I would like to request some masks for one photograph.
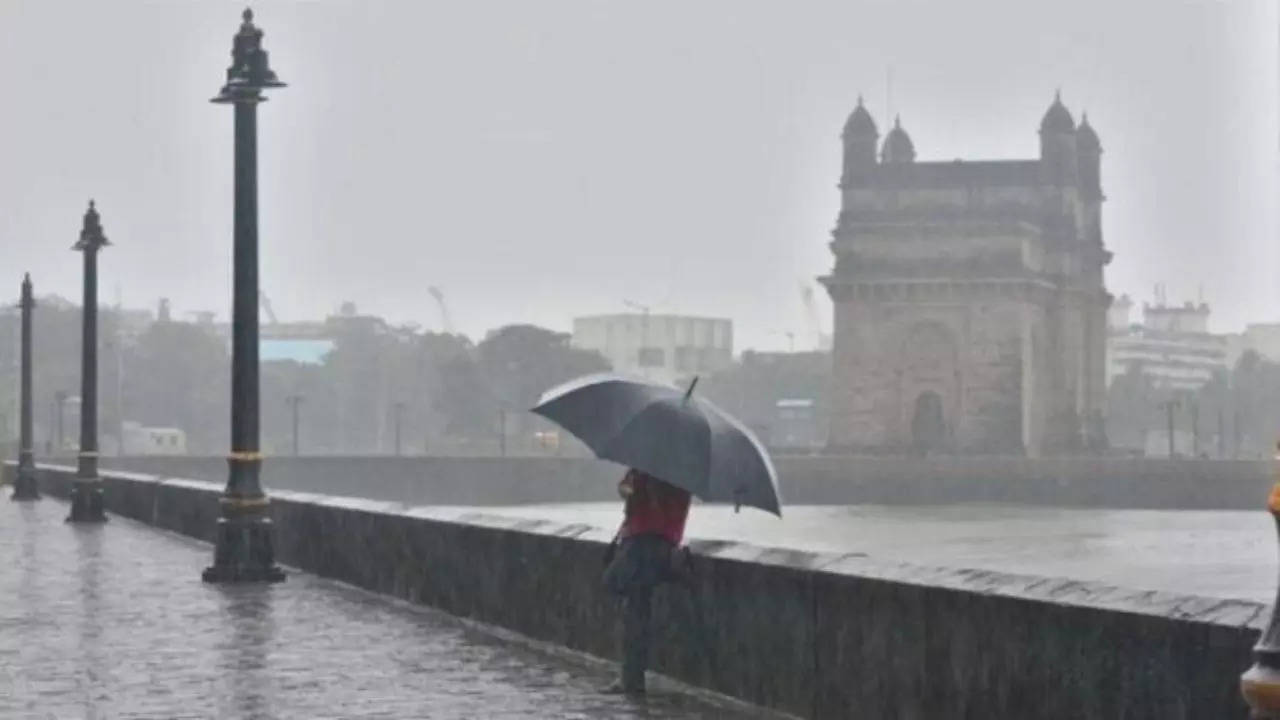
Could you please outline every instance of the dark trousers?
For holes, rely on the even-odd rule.
[[[604,574],[604,583],[611,592],[623,599],[622,685],[629,691],[644,690],[652,635],[651,620],[652,595],[656,586],[669,578],[673,545],[660,535],[640,535],[622,540]]]

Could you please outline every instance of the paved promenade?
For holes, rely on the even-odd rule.
[[[67,504],[51,498],[24,504],[9,502],[7,487],[0,505],[0,719],[236,718],[314,720],[324,718],[518,718],[663,719],[776,717],[660,683],[643,704],[597,694],[615,670],[607,664],[505,636],[428,609],[411,606],[300,573],[275,586],[239,587],[206,586],[198,574],[211,558],[210,546],[114,517],[102,527],[66,526]]]

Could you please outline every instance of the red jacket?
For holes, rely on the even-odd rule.
[[[676,546],[681,543],[691,501],[690,493],[635,469],[628,471],[619,488],[630,486],[630,492],[626,496],[624,511],[625,515],[619,534],[620,538],[649,534],[660,535]]]

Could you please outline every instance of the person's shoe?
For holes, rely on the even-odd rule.
[[[637,687],[629,687],[623,684],[622,681],[615,681],[601,691],[605,694],[616,695],[625,695],[633,697],[643,697],[646,691],[643,686]]]

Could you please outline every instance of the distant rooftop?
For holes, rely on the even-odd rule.
[[[689,315],[666,313],[657,313],[647,314],[639,312],[631,312],[627,313],[619,313],[579,316],[574,318],[574,322],[637,319],[647,318],[651,321],[678,320],[696,320],[728,323],[732,322],[730,318],[725,318],[696,315]]]

